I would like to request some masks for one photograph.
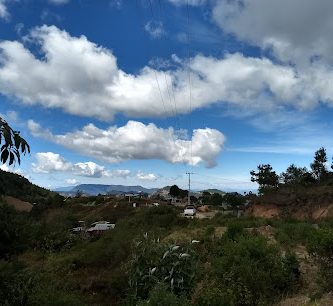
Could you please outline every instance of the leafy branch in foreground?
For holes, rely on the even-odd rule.
[[[16,160],[20,164],[21,160],[20,158],[21,154],[25,155],[27,152],[30,153],[30,147],[28,143],[20,136],[20,132],[13,130],[5,120],[0,117],[0,143],[1,147],[0,152],[0,160],[3,165],[9,160],[9,165],[12,165]]]

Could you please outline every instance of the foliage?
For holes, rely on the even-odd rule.
[[[25,249],[27,245],[27,237],[25,230],[27,222],[27,215],[23,213],[18,213],[12,208],[6,205],[0,204],[0,258],[7,258],[14,254],[18,253]]]
[[[33,203],[49,205],[53,205],[57,206],[62,205],[63,201],[63,197],[56,193],[45,189],[35,185],[30,182],[27,179],[20,175],[0,170],[0,195],[6,195],[15,197],[28,202]]]
[[[210,204],[211,197],[211,193],[206,191],[203,191],[202,196],[202,203],[205,204]]]
[[[196,263],[195,254],[191,245],[179,246],[181,245],[168,245],[161,243],[159,239],[151,239],[146,236],[143,240],[136,242],[134,247],[129,271],[130,287],[132,288],[134,297],[141,298],[146,298],[151,290],[159,283],[164,283],[168,290],[178,295],[185,293],[189,293],[193,286],[194,279],[197,268]]]
[[[321,279],[321,283],[324,289],[329,290],[333,290],[333,229],[319,229],[314,233],[312,240],[309,241],[308,246],[309,252],[311,252],[320,264]]]
[[[322,180],[326,173],[327,173],[327,169],[325,164],[327,161],[327,156],[325,148],[321,147],[323,148],[321,148],[315,152],[315,155],[313,163],[310,164],[313,174],[314,178],[318,181]]]
[[[222,199],[223,201],[222,195],[218,193],[213,193],[210,198],[210,202],[209,204],[216,206],[220,206],[222,203]]]
[[[179,198],[177,197],[182,198],[189,196],[188,195],[188,191],[186,190],[181,189],[176,185],[174,185],[170,187],[170,189],[169,194],[174,197]]]
[[[176,185],[174,185],[170,187],[170,189],[169,194],[174,197],[176,197],[180,196],[180,188]]]
[[[0,262],[0,297],[1,305],[7,306],[14,305],[66,305],[70,306],[75,305],[86,305],[77,289],[68,279],[57,278],[53,275],[40,271],[36,271],[29,269],[21,263],[17,262],[9,263]]]
[[[232,206],[233,207],[241,206],[245,205],[245,201],[246,201],[244,196],[236,192],[229,192],[231,193],[226,193],[223,197],[223,202],[224,202]]]
[[[7,306],[12,305],[26,305],[32,288],[32,279],[29,274],[23,272],[24,266],[20,263],[16,262],[10,263],[0,262],[0,297],[1,305]]]
[[[262,164],[257,167],[257,172],[254,171],[254,170],[250,172],[251,176],[251,181],[253,182],[257,182],[259,185],[259,192],[262,193],[266,190],[277,187],[278,186],[279,178],[275,171],[273,171],[273,169],[271,165],[267,164]]]
[[[305,221],[287,220],[280,220],[273,223],[277,227],[277,231],[275,235],[278,242],[285,246],[292,247],[298,244],[302,244],[306,245],[312,238],[316,230],[313,227],[311,223]]]
[[[287,184],[293,185],[297,184],[301,184],[306,182],[306,178],[308,177],[309,173],[306,167],[300,168],[302,167],[298,167],[293,164],[291,164],[286,170],[286,171],[281,174],[281,178],[284,183]]]
[[[134,226],[142,228],[143,231],[150,231],[154,229],[160,228],[165,229],[169,229],[174,226],[183,226],[188,224],[188,220],[183,218],[179,216],[179,212],[175,208],[171,206],[161,206],[157,207],[153,207],[139,211],[137,215],[130,219],[129,220]]]
[[[179,297],[168,290],[167,284],[163,283],[159,283],[150,291],[148,299],[139,303],[138,306],[185,306],[190,305],[190,302],[184,297]]]
[[[279,296],[287,292],[292,290],[297,283],[299,275],[298,264],[295,256],[291,254],[282,257],[277,247],[268,244],[266,240],[260,236],[250,236],[239,234],[230,240],[227,233],[222,243],[218,243],[216,246],[215,254],[221,254],[213,260],[212,274],[213,274],[212,280],[218,285],[213,290],[215,294],[219,294],[219,299],[220,305],[267,305],[272,303]],[[205,291],[199,299],[208,300]],[[205,302],[199,305],[211,305]],[[216,300],[212,305],[218,305]],[[209,295],[213,295],[210,291]]]
[[[236,192],[232,192],[224,194],[223,196],[219,193],[215,193],[211,194],[210,192],[204,191],[202,195],[202,203],[215,206],[219,206],[223,204],[221,203],[225,203],[232,206],[240,206],[245,204],[245,198],[240,194]]]
[[[30,147],[26,141],[20,136],[20,132],[13,130],[8,124],[5,120],[0,117],[0,145],[2,145],[0,151],[0,159],[2,164],[5,164],[9,158],[9,165],[12,165],[16,160],[20,165],[20,155],[23,154],[30,153]]]

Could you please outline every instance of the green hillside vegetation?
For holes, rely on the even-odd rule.
[[[59,194],[40,187],[33,184],[27,179],[20,175],[0,170],[0,196],[12,196],[27,202],[40,204],[51,205],[60,205],[63,199]]]
[[[271,165],[267,164],[260,164],[256,170],[251,171],[251,180],[258,183],[259,187],[259,197],[252,196],[252,202],[263,205],[268,204],[272,204],[286,208],[286,214],[295,208],[299,207],[305,210],[320,205],[328,205],[333,203],[333,172],[328,169],[327,164],[328,160],[325,148],[320,148],[315,154],[313,162],[310,165],[310,169],[292,164],[283,172],[279,175],[274,171]],[[331,169],[333,169],[332,163]]]
[[[269,219],[244,216],[239,218],[218,213],[211,219],[188,219],[181,216],[181,209],[165,204],[158,207],[145,206],[146,199],[137,199],[138,208],[134,208],[127,201],[114,197],[95,196],[64,199],[56,194],[33,185],[18,175],[1,172],[2,193],[37,203],[30,213],[15,211],[0,198],[0,305],[7,305],[164,305],[233,306],[330,305],[333,289],[333,218],[322,218],[316,221],[310,218],[299,220],[284,217]],[[310,171],[290,167],[283,176],[283,183],[269,165],[262,165],[251,175],[260,185],[260,196],[248,195],[254,203],[264,205],[264,201],[277,199],[277,204],[288,209],[296,205],[304,206],[310,198],[320,197],[322,202],[330,202],[331,172],[315,160]],[[74,234],[71,229],[77,225],[80,219],[88,224],[100,220],[114,222],[116,227],[99,236],[90,236],[83,234]],[[232,200],[243,205],[243,197],[235,193],[225,195]],[[220,201],[221,195],[215,193],[209,197],[216,197]],[[323,152],[316,154],[324,162]],[[301,194],[305,200],[298,200]]]
[[[218,214],[211,220],[187,219],[180,216],[180,211],[171,206],[133,208],[129,203],[99,197],[69,199],[62,207],[49,206],[36,213],[37,206],[29,213],[19,213],[4,205],[0,206],[0,300],[3,305],[227,305],[274,305],[287,296],[304,295],[314,301],[319,301],[332,291],[333,220],[323,220],[314,227],[311,221],[303,221],[276,219],[270,220],[248,217],[234,218]],[[89,238],[72,234],[70,229],[76,225],[78,220],[84,220],[88,223],[102,219],[115,222],[117,227],[98,237]],[[82,204],[92,200],[96,201],[94,206]]]

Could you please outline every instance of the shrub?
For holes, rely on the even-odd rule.
[[[12,305],[26,305],[32,286],[32,279],[28,274],[23,272],[24,267],[21,263],[15,262],[12,263],[0,262],[0,297],[1,305],[7,306]]]
[[[311,239],[308,244],[308,249],[311,254],[315,257],[320,266],[320,275],[321,273],[320,283],[325,290],[333,290],[333,229],[318,229]]]
[[[277,240],[283,245],[289,246],[294,246],[300,243],[305,244],[310,240],[316,230],[312,226],[310,223],[297,221],[280,221],[276,224],[277,226],[277,231],[275,236]]]
[[[27,247],[26,236],[26,228],[28,223],[27,218],[27,214],[23,213],[18,213],[12,208],[6,205],[0,204],[0,258],[7,258],[22,251]]]
[[[184,297],[179,297],[169,291],[167,285],[163,283],[159,283],[151,290],[149,294],[149,298],[145,301],[140,302],[137,306],[185,306],[190,305],[190,302]]]
[[[212,269],[213,277],[219,285],[215,290],[223,292],[220,297],[225,303],[225,305],[266,305],[271,303],[279,296],[284,293],[291,291],[297,283],[299,275],[298,264],[296,257],[290,253],[282,257],[277,247],[268,244],[265,238],[261,236],[252,237],[248,236],[239,236],[237,241],[230,240],[227,235],[218,246],[220,250],[216,252],[221,255],[214,260]]]
[[[137,242],[134,247],[131,261],[129,271],[130,286],[132,290],[134,297],[146,299],[151,290],[159,283],[164,283],[168,290],[178,295],[189,293],[193,287],[195,275],[197,269],[195,253],[190,245],[181,246],[177,245],[167,245],[160,243],[158,239],[155,240],[147,238]]]

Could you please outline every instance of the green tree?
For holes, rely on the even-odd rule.
[[[327,156],[325,148],[321,147],[320,149],[315,152],[315,155],[313,163],[310,164],[314,178],[318,181],[322,180],[324,177],[328,172],[328,171],[325,164],[327,161]]]
[[[179,197],[181,193],[181,189],[176,185],[174,185],[170,187],[170,189],[169,194],[174,197]]]
[[[240,194],[236,192],[232,192],[230,193],[226,193],[223,197],[223,202],[225,202],[230,205],[234,207],[245,205],[245,197]]]
[[[20,164],[21,158],[20,160],[20,155],[23,154],[30,153],[30,148],[27,142],[20,136],[20,132],[13,130],[4,119],[0,117],[0,143],[1,147],[0,152],[0,160],[3,165],[9,160],[9,165],[12,165],[16,160]]]
[[[306,167],[300,168],[302,167],[297,167],[296,165],[292,164],[286,169],[286,171],[281,174],[281,177],[282,181],[286,184],[298,184],[302,183],[305,179],[307,174],[308,174],[308,171]]]
[[[267,164],[262,164],[257,167],[257,171],[256,173],[253,169],[250,173],[251,175],[251,181],[253,182],[257,182],[259,185],[259,193],[263,194],[265,190],[275,188],[277,187],[279,182],[279,178],[275,171],[273,171],[273,169],[271,165]]]
[[[215,194],[211,195],[210,202],[211,205],[218,206],[222,204],[223,199],[222,195],[218,193],[213,193]]]
[[[202,203],[205,204],[210,204],[211,196],[212,196],[211,193],[207,191],[203,191],[202,194]]]

